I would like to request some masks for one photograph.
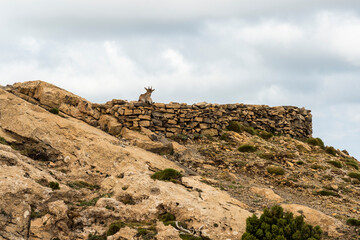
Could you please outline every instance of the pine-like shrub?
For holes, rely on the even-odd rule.
[[[288,212],[284,212],[282,207],[275,205],[270,210],[265,208],[263,213],[259,219],[255,214],[251,217],[247,218],[246,223],[246,232],[242,236],[241,240],[316,240],[321,239],[322,235],[322,229],[318,226],[314,227],[304,222],[304,216],[298,216],[294,218],[293,214]]]

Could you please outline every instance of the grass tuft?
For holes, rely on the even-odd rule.
[[[238,150],[241,152],[255,152],[257,149],[257,147],[247,144],[242,144],[244,145],[239,146]]]
[[[181,181],[182,175],[179,171],[178,171],[174,169],[168,168],[161,171],[156,172],[150,177],[153,179],[165,181]]]
[[[276,175],[283,175],[285,174],[285,170],[283,168],[275,166],[271,166],[267,168],[268,173]]]

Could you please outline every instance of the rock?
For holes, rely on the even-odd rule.
[[[157,141],[152,141],[148,136],[143,133],[130,130],[126,128],[123,128],[121,132],[121,136],[126,139],[130,141],[133,145],[144,149],[151,152],[161,154],[169,154],[173,152],[173,149],[171,144],[169,141],[165,142]]]
[[[107,115],[102,115],[99,120],[98,122],[100,126],[101,129],[110,134],[116,136],[120,134],[122,128],[122,124],[118,122],[119,121],[115,118],[111,116]]]
[[[300,215],[301,212],[303,214],[305,218],[305,222],[314,226],[319,225],[324,232],[327,232],[330,237],[340,237],[344,234],[339,233],[336,228],[342,229],[345,227],[344,226],[340,221],[329,216],[321,212],[302,205],[294,204],[281,204],[281,207],[283,207],[285,211],[289,211],[291,212],[296,216]]]
[[[157,222],[157,224],[156,228],[158,232],[157,236],[156,234],[156,239],[159,240],[181,240],[181,238],[179,236],[179,232],[174,229],[171,225],[166,226],[161,222]]]
[[[278,203],[283,201],[283,198],[276,194],[274,192],[272,189],[262,188],[255,187],[251,187],[250,190],[252,193],[257,194],[264,197],[269,200],[273,201],[278,202]]]

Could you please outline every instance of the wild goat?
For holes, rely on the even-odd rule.
[[[145,103],[152,104],[153,102],[151,98],[151,93],[156,90],[151,88],[153,87],[148,87],[147,89],[145,86],[146,93],[142,94],[139,96],[139,100],[137,101]]]

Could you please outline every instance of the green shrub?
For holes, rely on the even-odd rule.
[[[174,140],[174,141],[183,142],[187,141],[189,137],[187,135],[178,133],[178,134],[171,136],[170,138]]]
[[[227,129],[230,131],[232,131],[240,133],[244,131],[250,133],[251,135],[255,135],[257,133],[255,129],[253,127],[246,125],[240,124],[242,123],[235,121],[231,121],[227,127]]]
[[[203,239],[202,237],[198,237],[190,234],[180,234],[180,238],[183,240],[203,240]]]
[[[280,167],[275,166],[271,166],[267,168],[268,173],[276,175],[284,175],[285,173],[284,169]]]
[[[59,183],[57,182],[51,182],[50,181],[49,186],[52,190],[55,190],[60,189]]]
[[[231,131],[237,132],[239,133],[243,131],[242,129],[242,125],[238,122],[234,121],[231,121],[227,127],[228,130]]]
[[[337,152],[335,148],[331,146],[329,147],[328,145],[325,149],[325,152],[331,155],[336,156]]]
[[[157,233],[156,229],[151,227],[149,228],[139,228],[138,227],[136,236],[139,237],[141,236],[143,240],[147,240],[154,239],[154,238]]]
[[[244,145],[239,146],[238,150],[241,152],[255,152],[257,149],[257,147],[247,144],[242,144]]]
[[[57,108],[52,108],[48,111],[50,112],[57,115],[59,114],[59,109]]]
[[[108,236],[114,235],[116,233],[122,228],[125,227],[125,223],[123,222],[118,221],[116,222],[111,223],[106,234]]]
[[[315,193],[318,195],[325,196],[332,196],[339,197],[341,196],[337,193],[332,191],[326,190],[322,190]]]
[[[359,166],[357,161],[351,158],[346,158],[346,164],[356,169],[357,170],[359,170]]]
[[[150,177],[153,179],[154,179],[166,181],[181,181],[182,175],[181,173],[174,169],[168,168],[163,170],[155,173]]]
[[[3,137],[0,137],[0,144],[6,145],[10,145],[9,144]]]
[[[173,214],[169,213],[165,213],[161,215],[157,218],[161,221],[164,222],[175,221],[176,219],[176,218]]]
[[[88,236],[88,240],[106,240],[107,239],[105,235],[98,235],[94,234],[96,235],[89,234]]]
[[[224,133],[220,136],[220,140],[228,141],[229,139],[229,133],[226,132]]]
[[[304,163],[304,162],[300,160],[296,162],[296,164],[301,165],[305,164]]]
[[[87,188],[91,190],[96,190],[100,189],[100,186],[98,185],[93,185],[89,183],[82,181],[74,181],[76,182],[71,182],[67,184],[70,187],[76,189]]]
[[[348,174],[349,177],[357,179],[360,181],[360,173],[352,172]]]
[[[252,135],[256,135],[257,133],[257,132],[253,127],[244,125],[243,128],[244,131],[247,132]]]
[[[338,168],[341,168],[342,166],[342,165],[339,161],[335,161],[331,160],[332,161],[328,161],[328,163],[333,165],[334,166]]]
[[[319,138],[309,138],[305,141],[309,144],[315,146],[320,146],[323,150],[325,147],[324,142]]]
[[[348,218],[346,222],[348,225],[355,226],[360,226],[360,220],[354,219],[355,218],[350,218],[349,219]]]
[[[80,202],[79,206],[80,205],[81,206],[95,206],[95,205],[100,198],[101,197],[97,197],[95,198],[94,198],[90,200],[86,201],[87,200]]]
[[[280,240],[294,239],[298,240],[307,239],[316,240],[321,239],[322,235],[322,229],[318,226],[314,227],[304,222],[304,216],[298,216],[294,218],[292,213],[284,212],[282,207],[275,205],[270,210],[265,208],[263,213],[259,219],[255,214],[251,217],[247,218],[246,223],[246,232],[242,236],[241,240],[255,240],[259,239]]]
[[[258,135],[262,138],[266,140],[271,139],[269,138],[273,137],[273,134],[269,132],[263,130],[259,132]]]

